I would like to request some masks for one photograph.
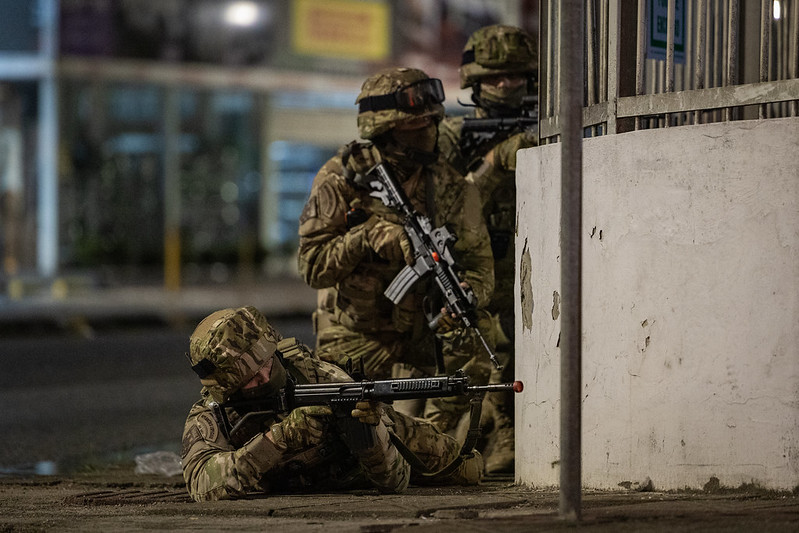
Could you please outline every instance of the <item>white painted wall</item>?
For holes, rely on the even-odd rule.
[[[583,485],[588,488],[616,488],[650,479],[655,489],[700,488],[715,475],[723,486],[733,487],[752,482],[772,489],[793,489],[799,482],[799,118],[703,125],[636,132],[590,139],[584,143],[583,286]],[[519,152],[518,187],[516,374],[527,386],[516,402],[516,480],[535,487],[559,484],[559,294],[560,143]]]

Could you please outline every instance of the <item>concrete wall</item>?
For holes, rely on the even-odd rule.
[[[650,481],[655,489],[700,488],[715,476],[722,486],[737,487],[746,482],[780,490],[799,486],[799,141],[799,118],[703,125],[636,132],[590,139],[584,143],[583,290],[583,484],[589,488],[637,487]],[[517,399],[517,481],[536,487],[559,484],[559,296],[560,144],[519,152],[518,186],[516,372],[527,388]]]

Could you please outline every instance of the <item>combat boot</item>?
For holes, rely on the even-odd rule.
[[[485,470],[487,475],[496,474],[514,473],[515,463],[515,438],[513,425],[495,429],[492,436],[490,448],[485,457]]]

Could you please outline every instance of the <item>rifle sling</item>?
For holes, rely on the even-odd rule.
[[[473,453],[474,447],[481,434],[480,421],[481,417],[483,394],[475,394],[470,401],[470,424],[465,441],[461,448],[459,455],[447,465],[438,471],[432,471],[395,435],[393,431],[388,431],[392,442],[403,457],[410,464],[412,468],[418,471],[422,477],[430,478],[439,476],[443,477],[451,474],[463,464],[464,460],[472,457]]]

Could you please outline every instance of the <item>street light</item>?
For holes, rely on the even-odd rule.
[[[237,1],[229,4],[226,9],[224,15],[225,22],[233,26],[247,27],[255,25],[259,18],[259,7],[254,1]]]

